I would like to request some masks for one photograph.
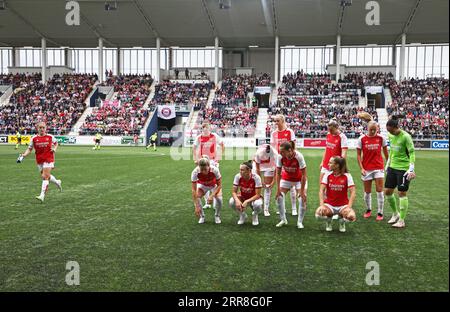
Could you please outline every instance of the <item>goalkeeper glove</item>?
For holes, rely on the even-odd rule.
[[[416,174],[415,176],[414,169],[414,164],[410,164],[409,169],[405,172],[404,177],[409,181],[415,178]]]

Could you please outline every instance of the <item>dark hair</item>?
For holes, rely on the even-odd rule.
[[[405,118],[404,117],[404,115],[392,115],[388,121],[387,120],[386,127],[399,128],[398,122],[399,124],[399,119]]]
[[[271,149],[271,147],[268,143],[266,146],[265,152],[266,150],[266,153],[270,153]]]
[[[285,141],[287,142],[283,142],[280,146],[280,151],[281,149],[286,150],[294,150],[296,149],[295,145],[295,141]]]
[[[252,164],[252,160],[248,160],[248,161],[242,163],[241,165],[245,165],[248,169],[252,170],[253,166]]]
[[[335,163],[339,166],[340,172],[341,174],[348,173],[348,169],[347,167],[346,160],[345,158],[338,156],[336,156],[332,158],[334,163]]]

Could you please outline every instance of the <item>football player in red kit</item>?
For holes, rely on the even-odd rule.
[[[43,202],[50,182],[54,183],[60,191],[62,191],[61,180],[56,179],[51,173],[51,172],[54,167],[55,157],[55,153],[58,147],[58,143],[54,137],[46,132],[46,124],[43,122],[39,122],[36,126],[38,134],[32,137],[31,141],[27,150],[22,154],[20,155],[16,162],[21,163],[25,157],[29,155],[33,149],[35,150],[36,162],[42,178],[41,192],[39,196],[36,196],[36,199]]]
[[[388,152],[386,139],[377,133],[378,129],[378,124],[374,121],[370,121],[367,125],[368,132],[360,137],[359,137],[357,145],[357,156],[358,164],[361,170],[361,178],[364,184],[364,202],[365,200],[367,210],[364,214],[364,218],[370,218],[372,210],[371,195],[372,181],[375,181],[375,184],[377,196],[377,214],[376,221],[383,221],[384,199],[383,187],[384,183],[384,169],[383,154],[385,159],[387,162],[389,156]]]
[[[252,225],[257,226],[259,223],[258,216],[262,209],[263,203],[261,196],[262,183],[261,178],[258,174],[252,173],[252,161],[248,161],[240,164],[240,172],[234,176],[232,195],[229,202],[230,207],[238,213],[239,217],[238,225],[244,224],[248,214],[245,213],[245,209],[249,207],[252,209]]]
[[[277,114],[274,118],[276,125],[276,130],[272,132],[271,136],[270,141],[271,146],[275,149],[277,153],[280,153],[280,147],[282,143],[286,142],[295,141],[296,139],[295,134],[293,130],[288,128],[286,124],[285,118],[282,114]],[[296,190],[293,186],[290,190],[291,203],[292,209],[292,215],[295,216],[297,215],[297,211],[296,198],[297,197]],[[279,211],[276,212],[279,213]]]
[[[306,209],[306,195],[307,185],[306,164],[303,155],[295,149],[295,143],[291,141],[282,143],[280,147],[280,153],[277,158],[276,163],[277,170],[276,174],[277,190],[276,199],[279,211],[280,211],[280,222],[275,226],[280,227],[287,224],[285,209],[285,193],[295,187],[296,192],[300,198],[299,203],[299,210],[297,226],[300,229],[304,228],[303,224],[303,220]]]
[[[332,219],[334,215],[338,216],[340,226],[339,227],[340,232],[345,232],[345,222],[352,222],[356,221],[356,217],[355,212],[352,207],[356,195],[354,182],[352,176],[347,172],[346,159],[342,157],[337,156],[330,158],[329,165],[331,172],[324,174],[321,183],[319,195],[320,205],[315,214],[317,219],[326,219],[326,231],[332,231]],[[350,192],[350,199],[348,196],[348,192]]]
[[[198,223],[201,224],[205,222],[205,217],[204,210],[201,204],[201,198],[204,196],[208,204],[212,204],[215,209],[215,224],[221,224],[220,214],[223,200],[222,197],[222,192],[221,175],[218,168],[210,164],[210,160],[205,157],[198,160],[198,166],[193,170],[191,175],[192,189],[192,197],[195,209],[195,213],[199,219]]]

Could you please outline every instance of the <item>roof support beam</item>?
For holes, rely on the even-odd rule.
[[[415,16],[422,1],[423,0],[416,0],[416,2],[412,9],[404,26],[401,33],[398,35],[394,42],[394,44],[395,44],[401,40],[403,34],[407,35],[410,26]]]
[[[209,10],[205,0],[201,0],[202,6],[205,12],[208,19],[208,21],[210,25],[212,34],[214,37],[214,38],[218,37],[218,35],[217,28],[216,28],[214,20]]]
[[[275,4],[275,0],[272,0],[272,4],[273,22],[273,32],[275,36],[277,36],[279,35],[278,30],[278,21],[276,8]]]

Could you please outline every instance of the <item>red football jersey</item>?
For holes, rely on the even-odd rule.
[[[384,170],[384,164],[382,156],[382,148],[388,145],[385,138],[378,134],[375,135],[371,137],[366,135],[362,135],[358,140],[357,147],[358,149],[362,150],[362,165],[365,170]]]
[[[326,139],[326,145],[325,156],[323,160],[322,167],[327,168],[325,169],[329,170],[328,164],[330,159],[331,158],[335,156],[341,156],[342,154],[342,150],[344,149],[348,149],[348,145],[347,138],[345,134],[341,133],[337,135],[333,135],[329,133],[328,132]]]
[[[348,173],[341,175],[336,176],[332,173],[326,173],[320,183],[326,185],[326,198],[324,202],[330,205],[337,207],[347,205],[349,201],[348,198],[348,190],[350,187],[354,187],[354,182],[352,176]]]
[[[206,174],[204,174],[200,172],[200,168],[197,166],[193,171],[191,175],[191,181],[200,184],[211,187],[217,185],[217,181],[221,179],[221,175],[219,170],[218,168],[214,166],[210,166],[210,171]]]
[[[29,148],[35,148],[36,164],[50,163],[54,162],[54,153],[51,149],[53,145],[57,144],[57,140],[50,134],[45,134],[47,135],[41,136],[37,135],[33,136],[29,145]]]
[[[222,144],[222,142],[220,138],[217,134],[212,133],[208,136],[198,135],[194,142],[194,146],[197,150],[197,157],[199,158],[203,155],[207,155],[210,159],[211,160],[220,160],[216,158],[219,158],[217,154],[217,147]]]
[[[249,179],[247,180],[242,177],[240,173],[239,173],[235,175],[235,177],[233,183],[234,186],[238,186],[243,200],[246,200],[256,195],[256,189],[258,188],[262,188],[262,182],[260,176],[252,173]]]
[[[295,141],[296,137],[295,138],[295,134],[292,129],[286,129],[281,131],[277,130],[273,131],[271,135],[271,144],[276,150],[279,154],[280,145],[285,142],[288,141]]]
[[[286,181],[297,182],[301,181],[302,175],[301,169],[306,168],[306,163],[303,156],[299,151],[295,151],[295,156],[291,159],[289,159],[280,155],[277,156],[277,160],[276,162],[277,168],[282,168],[281,178]]]

